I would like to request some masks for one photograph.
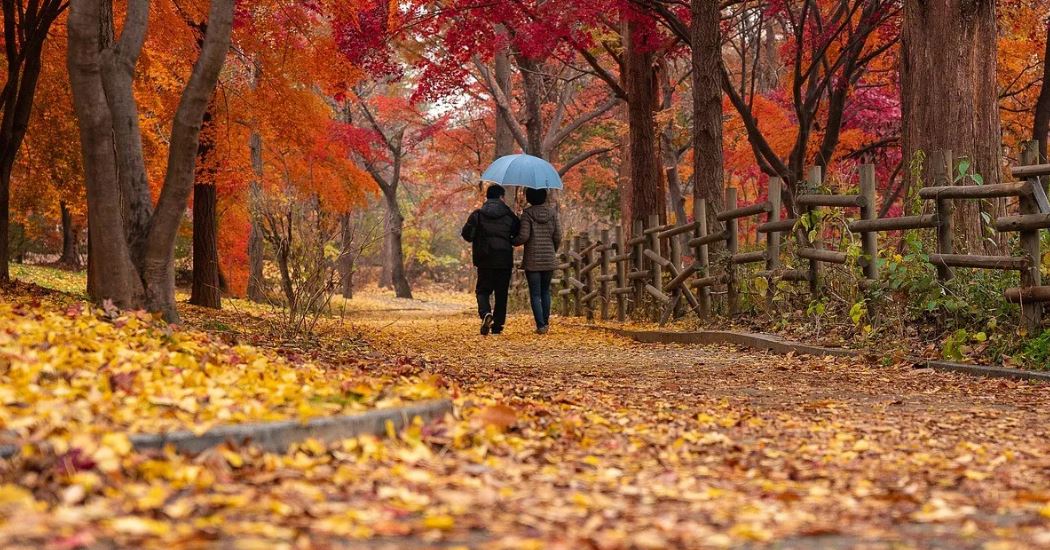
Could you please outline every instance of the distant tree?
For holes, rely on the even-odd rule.
[[[68,0],[3,0],[3,50],[6,63],[6,78],[0,97],[0,283],[9,281],[9,243],[11,177],[15,162],[26,134],[34,104],[34,98],[41,70],[41,58],[45,42],[55,21],[69,6]]]

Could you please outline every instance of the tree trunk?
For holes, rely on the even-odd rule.
[[[675,122],[673,118],[669,118],[666,124],[661,130],[660,136],[662,153],[669,197],[671,202],[671,207],[675,215],[675,223],[680,224],[688,222],[685,210],[685,199],[683,195],[682,185],[678,165],[679,159],[677,148],[674,143],[674,136]],[[662,80],[662,99],[661,110],[668,111],[673,108],[674,91],[672,85],[670,73],[664,65],[661,72]]]
[[[167,167],[164,182],[150,226],[143,266],[143,279],[146,283],[147,307],[152,311],[161,312],[168,321],[178,322],[174,291],[174,247],[178,229],[186,209],[193,183],[200,130],[204,114],[213,95],[231,42],[234,0],[212,0],[204,41],[201,52],[182,94],[172,127]]]
[[[0,153],[4,158],[0,160],[0,283],[10,283],[10,272],[9,268],[10,258],[10,182],[13,165],[13,156],[9,163],[7,158],[7,152]]]
[[[248,300],[259,303],[265,302],[266,296],[264,273],[264,263],[265,247],[261,216],[259,211],[262,191],[261,185],[264,175],[263,146],[262,138],[257,127],[253,127],[249,140],[249,147],[253,176],[249,189],[249,205],[250,225],[248,245],[249,273],[247,291]],[[256,88],[262,75],[262,70],[258,62],[252,64],[252,90]]]
[[[10,238],[10,222],[9,217],[10,183],[13,167],[27,130],[41,68],[41,55],[44,43],[56,18],[65,10],[66,5],[60,0],[48,0],[31,2],[27,5],[23,2],[16,2],[5,0],[3,4],[3,43],[6,65],[6,79],[0,99],[0,200],[0,283],[9,282]]]
[[[91,245],[94,298],[99,301],[111,300],[118,307],[159,312],[170,322],[179,321],[175,306],[173,257],[175,240],[193,184],[200,129],[204,114],[215,87],[229,47],[233,16],[233,0],[212,0],[202,48],[180,99],[170,135],[166,174],[158,203],[150,216],[140,261],[137,257],[138,236],[127,234],[123,213],[115,205],[130,204],[137,216],[145,206],[135,201],[134,197],[147,195],[144,179],[120,172],[141,165],[142,149],[134,147],[134,132],[125,127],[135,103],[128,101],[135,60],[145,36],[149,4],[147,0],[129,1],[120,40],[109,48],[106,37],[112,27],[111,3],[107,0],[72,0],[68,25],[68,62],[83,151]],[[121,185],[132,185],[134,189],[124,189]]]
[[[719,3],[705,0],[691,0],[692,23],[691,27],[692,45],[691,52],[693,69],[692,78],[693,108],[693,142],[694,200],[705,199],[708,206],[721,211],[724,206],[723,127],[722,94],[722,66]],[[709,232],[717,231],[717,220],[712,216],[708,216]]]
[[[631,193],[630,197],[632,221],[637,219],[648,220],[649,215],[658,214],[665,221],[666,194],[662,179],[654,114],[658,106],[658,87],[653,52],[648,50],[648,44],[638,44],[642,29],[638,22],[631,20],[627,24],[625,39],[627,43],[625,55],[626,63],[626,88],[628,96],[629,140]]]
[[[353,299],[353,281],[354,255],[352,251],[353,241],[353,231],[350,214],[346,213],[341,216],[340,223],[340,236],[341,240],[340,255],[338,265],[340,280],[340,285],[341,293],[345,299]]]
[[[518,64],[521,70],[525,98],[526,114],[527,154],[543,158],[543,131],[542,108],[544,97],[544,84],[540,63],[519,53],[516,56]]]
[[[266,301],[266,295],[264,273],[264,257],[265,253],[264,234],[259,212],[259,204],[262,192],[260,182],[262,175],[262,147],[261,138],[258,133],[252,133],[251,140],[251,150],[253,169],[255,179],[250,183],[249,194],[250,225],[248,245],[249,274],[247,292],[248,299],[254,302],[261,303]]]
[[[379,289],[394,289],[394,277],[390,276],[393,271],[391,268],[391,228],[390,209],[384,205],[386,209],[386,214],[383,220],[383,238],[382,245],[379,250]]]
[[[617,174],[617,187],[619,194],[619,202],[622,226],[626,235],[632,235],[633,226],[632,222],[634,218],[632,210],[632,202],[633,186],[631,178],[631,165],[630,136],[625,132],[620,139],[620,152]],[[628,115],[626,108],[623,112],[623,118],[627,119]],[[623,124],[627,124],[627,120],[622,120]]]
[[[208,164],[214,147],[213,136],[207,135],[198,143],[197,168],[197,181],[193,189],[192,278],[190,303],[198,306],[221,309],[221,281],[219,270],[217,239],[217,200],[214,182],[214,170]],[[209,106],[204,115],[202,130],[207,134],[211,134],[213,106]]]
[[[148,0],[128,0],[126,11],[126,20],[119,37],[111,47],[103,47],[100,53],[99,62],[100,77],[112,119],[118,182],[121,199],[120,203],[125,234],[133,263],[140,272],[144,267],[145,250],[152,216],[152,197],[147,176],[139,122],[139,114],[133,91],[134,71],[146,38],[150,6]],[[112,6],[104,16],[110,20],[105,22],[105,27],[112,27]]]
[[[68,68],[80,134],[88,211],[89,247],[89,292],[97,302],[109,301],[121,308],[139,309],[145,305],[145,294],[142,281],[131,259],[120,209],[113,207],[121,202],[116,160],[114,153],[113,122],[100,75],[101,52],[108,40],[107,22],[112,21],[107,9],[109,3],[99,0],[72,0],[68,20]]]
[[[760,94],[767,94],[778,86],[778,74],[780,66],[780,57],[778,53],[777,30],[773,27],[776,23],[775,19],[764,20],[759,30],[760,34],[760,54],[761,58],[759,62],[755,93]],[[701,2],[700,10],[704,8]],[[708,25],[710,20],[705,19]],[[694,1],[694,6],[698,3]]]
[[[996,78],[997,35],[995,2],[991,0],[906,0],[902,36],[901,84],[902,92],[902,137],[905,163],[921,151],[929,158],[933,151],[951,150],[956,159],[969,157],[975,171],[982,175],[986,184],[999,184],[1001,177],[1001,135]],[[981,249],[981,223],[977,201],[956,201],[953,225],[959,233],[959,252],[974,252]]]
[[[286,218],[285,235],[275,235],[276,244],[275,249],[275,257],[281,278],[281,287],[285,296],[289,313],[294,318],[296,310],[297,301],[292,279],[290,265],[290,258],[292,243],[294,217],[291,207],[285,212]]]
[[[221,294],[217,245],[216,192],[215,185],[210,183],[199,183],[194,185],[193,206],[193,262],[192,283],[190,303],[198,306],[221,309]]]
[[[389,191],[384,190],[385,203],[387,212],[386,216],[387,268],[397,298],[412,298],[412,292],[405,271],[402,238],[404,219],[400,211],[396,196],[396,187]]]
[[[515,147],[515,140],[510,125],[500,113],[497,104],[495,120],[495,144],[494,159],[513,154]],[[494,73],[496,85],[502,90],[505,97],[512,97],[513,89],[509,47],[505,47],[496,52]],[[505,33],[501,26],[497,26],[497,33]]]
[[[61,222],[63,239],[62,244],[62,252],[58,263],[77,270],[80,266],[79,256],[77,252],[77,244],[78,230],[73,221],[73,217],[65,201],[60,201]]]
[[[1047,162],[1048,136],[1050,132],[1050,84],[1047,80],[1050,76],[1050,22],[1047,22],[1046,47],[1043,62],[1043,79],[1035,110],[1033,128],[1033,139],[1038,140],[1039,158],[1041,163]]]

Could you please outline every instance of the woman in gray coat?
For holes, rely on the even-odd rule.
[[[557,266],[557,252],[561,243],[561,228],[554,208],[546,204],[547,194],[546,189],[526,189],[526,199],[531,206],[525,209],[521,216],[521,225],[517,236],[514,241],[514,245],[524,245],[523,267],[525,271],[529,287],[531,308],[533,312],[538,334],[544,334],[548,332],[551,304],[551,281],[553,273]]]

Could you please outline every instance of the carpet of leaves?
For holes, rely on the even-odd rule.
[[[89,453],[60,454],[30,445],[0,469],[0,546],[6,547],[457,548],[712,548],[733,546],[1015,548],[1050,546],[1050,431],[1042,417],[1050,402],[1045,386],[838,360],[770,356],[720,348],[643,345],[582,328],[557,325],[546,338],[532,334],[526,316],[513,316],[503,337],[478,337],[475,320],[456,303],[447,307],[367,308],[348,319],[325,320],[315,342],[287,353],[323,363],[360,361],[376,371],[445,388],[456,400],[456,414],[439,423],[413,426],[390,439],[363,437],[326,445],[308,440],[284,455],[223,447],[191,458],[163,452],[137,453],[120,444],[119,435],[100,445],[104,467]],[[217,338],[233,341],[258,333],[245,318],[226,313],[210,320],[226,327]],[[363,336],[374,349],[341,347]]]
[[[495,546],[634,548],[680,548],[775,544],[784,547],[967,547],[1022,548],[1050,545],[1050,431],[1040,416],[1050,403],[1050,394],[1042,384],[971,377],[849,360],[772,356],[714,347],[642,345],[577,327],[557,327],[547,338],[532,335],[527,317],[515,317],[502,338],[479,338],[470,315],[438,319],[421,316],[374,320],[369,338],[383,350],[416,350],[461,389],[460,409],[468,425],[488,425],[487,436],[467,447],[453,425],[451,452],[421,464],[435,482],[406,485],[424,496],[431,510],[447,510],[463,538],[470,528],[485,533]],[[372,479],[394,478],[400,465],[393,461]]]

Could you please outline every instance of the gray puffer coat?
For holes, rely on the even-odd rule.
[[[520,229],[514,241],[515,246],[524,244],[524,253],[522,265],[525,271],[554,271],[558,265],[557,252],[560,247],[562,238],[560,225],[555,211],[551,206],[544,204],[529,207],[522,212]]]

